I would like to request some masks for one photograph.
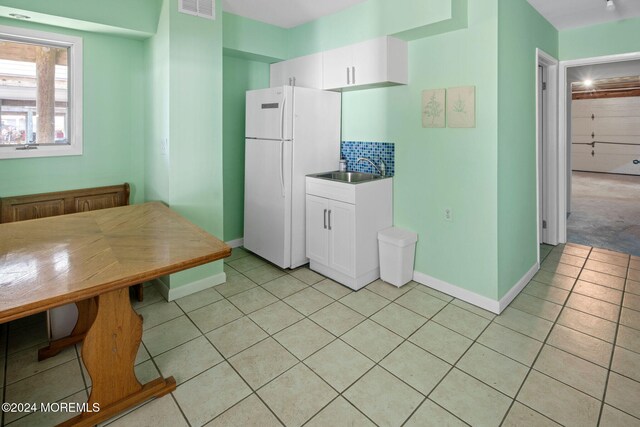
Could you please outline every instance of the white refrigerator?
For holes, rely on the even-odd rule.
[[[285,86],[246,92],[245,186],[244,205],[244,247],[282,268],[295,268],[308,262],[305,253],[305,178],[306,174],[337,170],[340,154],[341,93],[298,87]]]

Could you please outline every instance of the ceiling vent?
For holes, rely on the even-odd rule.
[[[215,18],[215,0],[179,0],[179,10],[180,12],[209,19],[214,20]]]

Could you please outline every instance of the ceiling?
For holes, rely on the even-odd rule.
[[[640,89],[640,76],[635,76],[633,77],[620,77],[603,79],[593,80],[588,84],[583,81],[572,83],[572,90],[574,93],[579,92],[588,92],[608,91]]]
[[[223,0],[223,10],[241,16],[285,28],[291,28],[322,17],[335,13],[367,0]],[[534,8],[559,30],[581,27],[596,24],[633,18],[640,17],[640,0],[614,0],[615,9],[611,10],[606,8],[606,0],[527,0]]]
[[[255,20],[286,28],[294,27],[340,11],[365,0],[250,0],[223,0],[223,10],[228,12]]]
[[[606,7],[606,0],[527,0],[533,7],[553,25],[559,30],[561,30],[638,17],[640,16],[640,0],[614,0],[615,9],[609,11]]]
[[[639,76],[640,74],[640,60],[629,60],[610,63],[585,65],[567,68],[567,80],[570,82],[605,79],[620,77]]]

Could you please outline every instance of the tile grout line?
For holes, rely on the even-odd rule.
[[[398,380],[405,385],[414,390],[420,395],[425,396],[420,402],[420,403],[402,423],[403,426],[422,405],[428,397],[416,389],[411,385],[388,370],[379,364],[386,358],[386,357],[392,353],[399,347],[406,342],[416,345],[409,341],[409,338],[418,330],[428,323],[434,317],[453,301],[453,299],[448,302],[431,316],[418,328],[406,338],[402,337],[403,339],[395,348],[390,351],[378,362],[365,355],[355,348],[348,343],[341,340],[343,342],[347,345],[352,348],[357,352],[367,358],[373,362],[373,366],[367,370],[360,376],[357,378],[339,394],[348,402],[355,407],[362,413],[353,402],[351,402],[346,396],[342,395],[351,388],[366,375],[373,370],[376,366],[383,370]],[[376,314],[384,308],[394,302],[401,297],[411,291],[407,291],[402,295],[393,300],[390,300],[389,304],[386,305],[375,312],[364,320],[369,320],[377,324],[373,319],[370,319],[370,317]],[[343,333],[341,336],[345,335],[347,333],[365,321],[363,321],[349,330]],[[380,324],[380,326],[388,330],[387,328]],[[418,346],[416,346],[424,351],[427,351]],[[414,313],[416,313],[413,310],[407,309]],[[395,334],[395,332],[391,331],[390,332]],[[369,418],[366,414],[364,415]],[[431,296],[433,298],[437,298],[432,296]],[[420,316],[424,318],[421,314]],[[458,417],[453,414],[453,416]],[[430,354],[430,352],[426,352]]]
[[[427,318],[427,320],[422,326],[417,329],[419,329],[432,320],[437,324],[447,329],[448,329],[457,334],[460,334],[456,331],[455,331],[444,325],[439,324],[437,321],[433,320],[433,319],[437,314],[449,305],[452,305],[460,309],[462,309],[474,315],[481,317],[483,317],[472,311],[468,310],[464,307],[461,307],[455,304],[452,304],[457,300],[454,298],[452,298],[448,301],[444,301],[441,299],[427,292],[422,292],[424,293],[431,297],[435,298],[446,303],[445,306],[444,306],[433,315],[431,317]],[[364,355],[366,357],[374,363],[374,366],[368,370],[351,384],[348,388],[343,391],[345,391],[351,387],[365,375],[370,371],[377,365],[382,369],[389,373],[389,374],[393,376],[406,385],[412,389],[415,390],[415,388],[409,384],[408,384],[403,380],[399,378],[392,373],[387,370],[383,367],[379,365],[379,362],[375,362],[375,361],[370,359],[368,356]],[[446,377],[464,355],[473,345],[477,340],[482,333],[488,328],[490,324],[492,324],[496,317],[495,315],[493,319],[484,319],[489,320],[489,323],[478,336],[470,345],[465,351],[452,366],[452,367],[431,391],[435,390],[440,382]],[[371,319],[372,316],[376,314],[376,313],[392,303],[396,301],[395,300],[399,299],[402,295],[401,295],[392,300],[390,300],[390,302],[384,306],[382,307],[377,311],[373,313],[369,316],[364,319],[366,320],[368,319],[378,324],[375,320]],[[405,342],[408,341],[410,342],[409,339],[417,330],[404,340],[395,348],[388,353],[385,357],[392,353],[394,351],[401,345]],[[487,384],[481,380],[479,380],[471,375],[469,375],[473,378],[477,380],[483,384],[497,391],[502,394],[505,394],[501,391],[496,389],[488,384]],[[418,404],[418,406],[405,422],[407,422],[413,414],[424,402],[424,401],[428,399],[428,397],[425,397],[425,400],[424,398],[419,406]],[[340,339],[340,337],[344,335],[352,329],[356,327],[361,324],[364,320],[363,321],[354,326],[350,329],[347,331],[346,331],[337,338]],[[417,313],[416,312],[412,310],[407,308],[410,311],[421,316],[421,317],[425,317],[421,314]],[[340,300],[334,300],[338,302],[345,297],[351,294],[347,294],[339,299]],[[441,360],[438,356],[436,356],[431,353],[427,351],[428,354],[432,355]],[[512,405],[515,398],[511,398],[510,396],[506,395],[509,399],[512,399]],[[340,303],[346,306],[347,308],[352,309],[351,307],[347,306],[343,303]],[[379,325],[382,327],[388,330],[388,328],[387,328],[383,325]],[[576,280],[577,282],[577,278],[571,278],[574,279],[574,285]],[[352,346],[345,342],[345,344],[349,345],[349,347],[353,348]],[[361,354],[358,350],[354,348],[354,350]],[[389,330],[391,332],[397,335],[394,331]],[[450,413],[457,418],[459,417],[455,416],[457,415]],[[517,331],[513,331],[520,334],[522,334],[521,333]],[[445,362],[449,364],[449,362],[445,361],[443,362]],[[320,378],[324,381],[324,380],[321,376]],[[320,349],[316,351],[320,351],[322,349]],[[315,417],[317,414],[317,413],[313,416]],[[384,297],[382,298],[389,299],[385,297]],[[407,307],[401,306],[404,308],[406,308]],[[504,328],[511,329],[507,327],[506,327]],[[502,356],[509,357],[505,355],[504,355]],[[464,372],[466,373],[463,369],[462,372]],[[530,314],[525,312],[524,312],[526,314]],[[310,319],[308,319],[312,321],[314,320]],[[497,352],[500,354],[503,354],[499,352]],[[417,392],[421,394],[423,393],[418,392],[420,391]],[[490,349],[494,351],[496,350]],[[381,361],[385,359],[383,357],[383,359]],[[521,362],[515,361],[519,363]],[[350,401],[348,402],[352,404]],[[408,293],[407,291],[405,294]],[[320,308],[318,311],[321,310]],[[340,341],[344,342],[343,340]],[[420,346],[417,347],[421,348]],[[319,325],[319,326],[323,327],[320,325]],[[423,351],[425,350],[423,349],[422,349]],[[330,383],[329,386],[331,386]],[[431,394],[431,393],[432,392],[428,393]],[[342,395],[342,393],[339,394]],[[447,412],[451,413],[448,411],[447,411]],[[262,285],[257,285],[260,286]],[[308,285],[311,286],[313,285]],[[517,310],[520,311],[522,310]],[[358,313],[361,314],[363,313]]]
[[[87,395],[87,399],[89,397],[89,393],[88,389],[89,387],[85,376],[83,367],[83,363],[81,359],[81,355],[78,350],[77,343],[72,346],[74,347],[74,351],[76,355],[76,359],[79,367],[82,380],[85,387],[85,391]]]
[[[343,394],[345,392],[350,388],[369,372],[377,366],[381,369],[388,373],[413,390],[415,390],[415,388],[403,380],[399,378],[394,374],[390,372],[380,365],[380,362],[399,347],[399,346],[408,341],[409,337],[405,338],[398,335],[398,334],[375,321],[372,317],[373,316],[385,308],[393,303],[403,295],[399,296],[394,299],[390,299],[371,291],[369,291],[377,296],[382,298],[389,302],[375,311],[368,316],[362,316],[365,318],[361,321],[348,330],[344,332],[334,340],[317,350],[315,352],[308,356],[303,360],[298,359],[296,355],[292,355],[301,363],[308,368],[308,366],[303,362],[329,345],[337,340],[339,340],[351,348],[359,354],[361,354],[366,358],[370,360],[373,364],[371,368],[366,371],[359,377],[350,384],[344,391],[340,392],[337,390],[323,378],[317,375],[314,370],[310,370],[316,375],[331,388],[338,393],[338,395],[317,412],[308,420],[304,423],[308,422],[316,416],[327,406],[336,399],[340,396],[348,402],[353,406],[353,403],[348,400]],[[377,362],[366,355],[361,353],[361,352],[340,338],[358,326],[362,324],[365,320],[370,320],[381,327],[388,330],[391,333],[398,336],[403,339],[400,344],[390,351],[378,362]],[[348,309],[353,310],[360,315],[364,315],[363,314],[342,302],[340,301],[344,298],[354,293],[354,291],[350,292],[350,293],[343,296],[338,299],[332,298],[334,297],[328,296],[334,300],[334,302],[338,302],[342,305]],[[307,316],[303,314],[304,318],[295,323],[294,324],[298,323],[305,319],[307,319],[322,328],[322,329],[327,330],[321,325],[317,324],[314,320],[309,317],[315,313],[334,303],[332,303],[324,307],[320,308]],[[443,309],[456,299],[452,298],[448,301],[443,301],[447,304],[431,316],[418,328],[416,330],[423,326],[427,323],[436,315]],[[293,368],[299,364],[296,364],[274,378],[267,383],[261,386],[261,388],[265,386]],[[323,280],[320,280],[316,282],[311,284],[306,283],[308,287],[312,287]],[[273,336],[282,331],[277,331],[277,332],[269,336],[279,343],[277,339]],[[433,298],[440,299],[431,295],[427,293],[427,295]],[[282,299],[279,300],[285,303],[285,304],[290,305]],[[301,289],[301,290],[294,293],[302,292],[305,289]],[[284,330],[293,325],[292,324],[283,329]],[[332,335],[335,336],[331,331],[327,331]],[[406,309],[410,311],[415,313],[412,309]],[[367,415],[363,413],[363,415],[369,419]],[[410,291],[410,290],[402,294],[404,295]],[[422,400],[421,404],[422,404],[426,398]],[[457,308],[464,309],[462,306]],[[416,390],[419,394],[423,394],[422,393]],[[284,297],[287,298],[293,294]],[[416,410],[421,406],[419,404]],[[471,311],[470,313],[477,315]],[[424,318],[424,316],[420,314],[419,315]],[[295,311],[295,307],[290,307],[293,308]],[[252,279],[246,277],[250,280]],[[257,286],[262,286],[261,284]],[[249,348],[253,346],[252,344]],[[363,412],[357,410],[361,413]],[[407,308],[402,306],[400,307]],[[412,333],[410,336],[414,334]],[[257,343],[253,344],[256,345]]]
[[[367,319],[369,318],[366,317],[360,322],[339,336],[337,336],[320,325],[315,322],[310,316],[340,300],[322,293],[333,300],[333,302],[326,305],[307,315],[301,313],[296,309],[287,303],[284,299],[301,292],[309,288],[313,288],[315,284],[319,283],[325,279],[321,279],[313,283],[308,283],[290,274],[285,272],[285,274],[263,284],[258,284],[246,275],[245,277],[261,288],[264,284],[269,283],[285,275],[290,275],[297,280],[305,284],[305,288],[299,290],[282,298],[281,298],[265,289],[263,289],[279,300],[277,301],[254,311],[248,314],[244,314],[244,311],[242,317],[246,317],[258,327],[266,333],[268,336],[235,354],[231,358],[262,342],[270,338],[274,340],[277,344],[281,346],[296,359],[297,363],[296,363],[267,382],[259,387],[258,389],[254,389],[235,368],[228,360],[206,336],[205,337],[237,374],[245,383],[256,396],[283,425],[285,424],[262,398],[258,393],[258,390],[263,388],[276,380],[297,366],[301,364],[312,372],[329,387],[338,394],[307,420],[303,424],[307,423],[321,412],[326,407],[339,397],[343,397],[341,392],[337,390],[323,378],[305,364],[304,361],[328,346],[329,345],[337,340],[339,340],[352,348],[349,344],[340,339],[340,337],[359,325]],[[302,360],[300,359],[287,348],[282,345],[275,337],[275,335],[298,323],[302,322],[304,320],[308,320],[319,327],[331,334],[335,339],[320,348]],[[278,302],[282,302],[286,305],[302,315],[303,318],[271,334],[249,317],[248,315],[275,304]],[[215,417],[213,418],[215,419],[241,402],[236,402],[235,404]],[[355,407],[357,411],[370,420],[371,419]],[[380,310],[390,304],[393,301],[389,301],[385,306],[380,308]],[[356,382],[370,370],[370,369],[360,377],[353,382]],[[340,304],[351,310],[354,310],[342,303]],[[350,293],[339,298],[341,299],[352,293]],[[226,325],[221,325],[220,327],[213,329],[215,330]],[[237,295],[250,290],[250,289],[239,293]],[[346,399],[345,399],[349,404],[354,405]],[[361,354],[357,349],[353,350]],[[228,297],[223,296],[224,299],[228,299]],[[376,366],[374,361],[374,364],[371,369]],[[364,355],[363,356],[368,358],[368,356]],[[226,323],[229,324],[234,321]],[[233,320],[235,321],[241,318]],[[229,302],[233,304],[230,300]]]
[[[618,318],[620,318],[621,313],[623,306],[622,306],[624,295],[628,291],[625,291],[623,285],[623,290],[603,285],[595,284],[587,282],[594,285],[621,292],[623,294],[621,298],[621,302],[617,305],[601,299],[591,297],[589,298],[595,299],[602,302],[607,302],[620,308],[618,315]],[[577,311],[579,312],[609,323],[616,325],[616,329],[614,335],[614,341],[617,337],[617,332],[619,328],[619,322],[612,321],[599,316],[594,315],[578,309],[574,307],[565,307],[571,310]],[[560,323],[558,325],[576,332],[598,340],[602,341],[611,346],[616,347],[613,341],[608,341],[601,338]],[[577,358],[602,368],[603,370],[608,368],[585,358],[581,356],[574,354],[564,349],[558,347],[552,344],[547,343],[545,344],[549,346],[571,355]],[[542,374],[554,379],[584,394],[590,395],[579,389],[569,384],[565,383],[550,376],[540,371],[536,371]],[[636,380],[626,375],[615,372],[619,375],[637,382]],[[622,347],[629,351],[634,353],[639,354],[639,353],[633,350]],[[603,263],[608,263],[605,261],[599,261]],[[575,294],[575,290],[571,292]],[[584,259],[589,261],[589,258]],[[635,330],[635,328],[631,327],[630,328]],[[627,279],[625,277],[625,284]],[[561,318],[559,314],[558,319]],[[619,276],[612,276],[615,277],[621,277]],[[578,292],[579,295],[585,295],[581,294]],[[593,398],[600,400],[596,397]],[[578,277],[576,280],[580,280]],[[632,309],[630,310],[637,311]],[[630,308],[624,307],[628,309]]]
[[[478,316],[478,314],[463,307],[458,306],[453,303],[457,300],[453,298],[447,302],[446,302],[445,306],[433,315],[426,319],[426,321],[407,337],[402,336],[391,330],[385,326],[375,321],[372,317],[385,308],[389,306],[394,303],[397,299],[401,297],[402,295],[395,298],[391,299],[385,296],[379,294],[373,291],[369,291],[389,301],[385,305],[373,313],[368,316],[364,316],[363,320],[355,325],[354,326],[337,337],[331,332],[329,332],[334,338],[331,342],[322,347],[315,352],[310,355],[306,356],[305,359],[301,359],[296,356],[292,354],[290,350],[279,342],[275,337],[275,335],[305,320],[309,320],[314,324],[325,330],[325,328],[318,324],[309,317],[335,302],[340,302],[344,306],[351,310],[357,311],[361,315],[363,314],[339,301],[347,296],[345,295],[336,299],[329,295],[325,294],[321,291],[318,291],[329,297],[332,301],[331,303],[319,308],[312,312],[307,315],[303,313],[301,313],[303,317],[297,321],[271,334],[265,331],[267,335],[264,339],[257,342],[253,344],[247,348],[229,357],[233,357],[238,354],[269,338],[271,338],[280,345],[288,352],[298,361],[291,367],[269,381],[260,387],[261,388],[265,387],[265,386],[278,378],[283,375],[287,372],[300,364],[306,366],[303,360],[306,360],[314,354],[320,351],[329,345],[337,340],[339,340],[343,342],[359,354],[363,354],[358,350],[354,348],[348,343],[345,342],[340,338],[358,326],[362,324],[363,321],[369,320],[373,322],[377,325],[395,334],[400,336],[402,340],[399,345],[394,348],[385,355],[379,362],[375,362],[367,356],[363,355],[366,358],[373,361],[373,366],[357,379],[350,384],[344,391],[346,391],[359,381],[360,379],[377,366],[378,366],[385,371],[409,387],[413,390],[417,390],[410,385],[384,368],[380,364],[383,360],[395,351],[396,351],[398,347],[409,341],[409,338],[414,335],[416,331],[423,327],[428,323],[443,309],[449,305],[454,305],[459,308]],[[298,310],[294,307],[284,300],[289,297],[298,293],[302,292],[318,283],[322,280],[310,284],[292,275],[286,272],[282,275],[262,284],[258,284],[251,279],[242,272],[238,272],[238,274],[242,275],[253,283],[258,287],[261,287],[265,284],[270,283],[270,282],[286,275],[290,275],[305,284],[305,288],[299,290],[293,293],[282,298],[275,295],[274,296],[278,300],[273,303],[259,309],[246,314],[240,310],[242,314],[241,318],[236,319],[219,326],[212,330],[206,333],[210,333],[244,317],[248,318],[250,322],[251,322],[257,326],[262,330],[265,330],[252,319],[249,316],[258,311],[268,307],[277,303],[278,302],[282,302],[288,307],[290,307],[297,312]],[[205,338],[221,356],[224,361],[228,363],[239,377],[248,385],[250,390],[252,390],[251,394],[255,394],[260,400],[273,414],[280,422],[282,422],[278,417],[273,411],[270,406],[265,403],[260,397],[257,393],[258,389],[254,390],[235,369],[228,361],[228,360],[217,348],[202,331],[191,319],[186,311],[178,304],[176,304],[182,312],[196,328],[200,333],[200,335],[192,340],[187,341],[187,343],[200,338],[200,336],[204,336]],[[472,346],[476,343],[478,339],[491,324],[494,323],[495,317],[492,319],[488,319],[489,323],[470,345],[467,349],[453,365],[451,369],[445,375],[440,381],[431,391],[435,390],[439,384],[451,371]],[[560,315],[559,314],[553,324],[543,343],[541,349],[532,364],[527,375],[523,381],[517,394],[516,393],[516,398],[522,387],[533,367],[542,349],[546,345],[551,345],[546,343],[547,340],[551,332],[555,326]],[[342,395],[339,391],[338,394],[310,418],[304,423],[310,422],[313,419],[328,406]],[[182,343],[155,356],[151,356],[149,352],[149,356],[157,371],[160,371],[155,361],[155,357],[165,353],[183,345],[186,343]],[[241,402],[247,399],[250,395],[246,396],[246,397],[235,403],[224,411],[217,415],[214,419],[217,418],[228,411]],[[578,279],[576,278],[567,298],[562,306],[563,307],[561,311],[564,310],[566,303],[570,297],[573,293]],[[406,423],[429,397],[425,397],[412,413],[409,416],[405,422]],[[221,294],[221,299],[212,303],[206,305],[212,305],[219,301],[224,299],[229,300],[229,298],[235,295],[241,294],[242,292],[239,293],[227,297]],[[173,397],[174,401],[185,418],[186,420],[186,417],[180,406],[174,396]],[[512,402],[505,416],[508,414],[514,404],[515,398],[512,398]],[[357,411],[361,413],[359,409],[355,405],[345,398],[349,405],[354,406]],[[314,372],[316,371],[310,370],[316,375],[324,382],[326,383],[326,380]],[[195,378],[202,373],[202,372],[183,382],[183,383],[191,380]],[[175,319],[170,319],[167,321],[154,326],[159,326],[170,321]],[[204,372],[218,365],[220,362],[203,371]],[[513,331],[517,333],[528,337],[528,335],[522,333],[517,331]],[[254,268],[259,268],[270,264],[263,264],[265,265],[260,265]],[[5,373],[7,368],[7,362],[5,356]],[[414,313],[414,311],[402,306],[404,308]],[[479,380],[481,383],[491,387],[491,386]],[[604,397],[603,399],[601,409],[602,413],[602,407],[604,404]],[[362,414],[368,419],[370,419],[366,414]],[[511,330],[511,329],[503,325],[499,325],[506,328]],[[424,292],[433,297],[438,298],[426,292]],[[335,390],[331,385],[327,383],[333,390]],[[271,294],[273,294],[266,289],[263,289]],[[450,330],[447,326],[440,325]],[[249,289],[242,291],[246,293]],[[535,316],[530,313],[524,312],[533,316]],[[236,306],[229,301],[235,308]],[[534,297],[539,298],[538,296],[533,295]],[[441,406],[436,403],[432,401],[436,405]],[[613,356],[613,350],[612,352],[611,359]],[[619,317],[620,317],[621,311],[620,309]],[[452,330],[454,333],[459,333],[457,332]],[[8,333],[6,338],[8,341]],[[9,350],[5,349],[5,353]],[[433,354],[427,351],[428,354]],[[543,297],[539,299],[544,300]],[[423,318],[425,316],[419,315]],[[434,321],[435,324],[439,322]],[[241,257],[237,259],[243,259]],[[614,345],[614,351],[615,349],[615,343]],[[420,346],[417,346],[423,350]],[[546,284],[549,286],[554,286],[550,285]],[[617,333],[618,328],[616,328]],[[577,331],[583,333],[585,332]],[[454,416],[456,414],[451,414]],[[434,357],[438,356],[433,355]],[[250,269],[249,271],[254,269]],[[482,345],[481,343],[478,344]],[[76,352],[77,355],[77,349]],[[611,366],[611,360],[610,363]],[[608,375],[607,378],[608,381]],[[5,380],[6,383],[6,377]],[[85,384],[86,387],[86,381]]]
[[[266,404],[258,393],[236,369],[233,365],[215,345],[202,331],[188,315],[186,311],[178,304],[176,304],[183,312],[185,317],[194,325],[201,335],[187,342],[190,342],[202,336],[214,349],[222,358],[222,360],[214,365],[183,382],[181,384],[185,384],[190,381],[196,378],[200,375],[214,368],[222,363],[226,363],[245,384],[249,389],[252,392],[239,401],[235,403],[211,419],[204,423],[208,423],[219,417],[226,412],[244,400],[254,394],[276,418],[282,425],[286,425],[273,411],[270,406]],[[186,420],[190,427],[191,425],[187,417],[178,401],[173,392],[171,394],[182,415]],[[267,333],[268,336],[247,348],[250,348],[267,339],[272,337]],[[243,314],[243,316],[239,318],[234,320],[234,321],[239,319],[243,317],[246,317],[255,324],[256,323],[240,310]],[[219,326],[222,327],[233,322],[231,321],[224,325]],[[176,348],[186,343],[184,343],[177,346],[173,348]],[[208,333],[219,328],[216,328],[211,331],[207,332]],[[163,375],[159,368],[160,375]],[[227,299],[227,298],[223,296],[223,299]],[[151,356],[152,359],[155,356]],[[261,327],[256,324],[259,328]],[[214,303],[208,305],[216,304]],[[176,390],[177,392],[177,385]]]
[[[614,339],[613,339],[611,355],[610,355],[608,367],[606,377],[603,395],[602,396],[599,414],[598,419],[598,425],[600,425],[604,409],[606,402],[607,391],[613,363],[614,356],[616,352],[616,345],[618,333],[620,326],[620,322],[622,315],[624,300],[626,293],[627,278],[629,274],[631,258],[629,257],[628,261],[627,272],[624,282],[621,302],[620,303],[620,308],[618,314],[618,319],[616,323]]]
[[[500,424],[502,426],[516,401],[528,407],[529,406],[517,400],[518,397],[531,373],[534,369],[534,367],[547,342],[549,337],[553,331],[562,312],[565,308],[567,303],[569,300],[580,275],[584,269],[584,264],[578,275],[575,279],[568,296],[564,303],[560,312],[546,335],[544,340],[534,359],[528,369],[528,371],[514,396],[514,397],[509,408],[505,414]],[[532,408],[530,409],[550,419],[552,419],[544,414],[543,414]],[[589,254],[591,253],[591,249],[590,249],[585,260],[585,265]]]
[[[537,372],[543,375],[561,383],[568,387],[569,387],[581,393],[591,397],[597,400],[602,400],[598,398],[593,396],[592,396],[584,391],[564,382],[553,377],[543,372],[533,368]],[[574,354],[566,350],[557,347],[551,344],[545,342],[542,346],[547,345],[554,348],[571,355],[574,357],[595,365],[603,369],[607,369],[607,368],[584,358],[580,356]],[[576,332],[593,338],[604,342],[608,345],[615,347],[613,343],[587,333],[556,322],[554,322],[561,326]],[[590,315],[596,317],[601,320],[607,321],[607,322],[616,324],[617,323],[597,316]],[[565,307],[572,310],[579,311],[582,313],[590,314],[572,307]],[[595,284],[598,286],[602,286],[611,289],[615,290],[620,291],[619,289],[601,285]],[[619,374],[619,375],[634,381],[636,380],[625,375]],[[575,278],[576,284],[579,279],[580,278]],[[571,293],[567,296],[567,302],[571,294]],[[588,259],[590,258],[585,258],[585,263]],[[560,318],[560,313],[556,320]],[[607,262],[601,261],[605,264]],[[619,277],[618,275],[613,277]],[[576,292],[573,289],[572,292]],[[621,304],[619,308],[622,308]],[[622,412],[626,413],[628,412],[622,411]],[[635,418],[637,417],[630,415]],[[592,269],[588,271],[593,271]],[[538,411],[533,410],[536,412]],[[605,274],[607,273],[602,273]],[[548,285],[551,286],[553,285]],[[634,350],[629,350],[632,351]]]
[[[455,368],[475,379],[483,384],[488,386],[489,385],[462,370],[456,367],[458,362],[462,359],[469,350],[477,341],[477,340],[493,322],[493,318],[489,322],[477,336],[462,354],[458,357],[454,363],[445,362],[451,365],[450,367],[440,380],[435,385],[416,408],[402,424],[405,425],[424,403],[425,401],[430,400],[429,397],[448,376]],[[464,423],[468,424],[457,415],[442,406],[435,401],[431,400],[432,402],[441,407],[450,414]],[[456,299],[454,298],[428,320],[431,321],[434,317],[448,306],[453,305],[452,302]],[[460,333],[446,327],[444,327],[458,334]],[[407,338],[407,340],[417,332],[417,330]],[[441,326],[438,322],[434,321],[437,324]],[[427,350],[423,349],[425,351],[430,354]],[[461,334],[461,336],[467,337]],[[457,307],[462,309],[461,307]],[[423,347],[417,346],[421,348]]]

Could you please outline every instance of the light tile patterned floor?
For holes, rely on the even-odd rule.
[[[144,317],[143,344],[137,357],[136,373],[143,380],[173,375],[179,385],[174,393],[141,406],[107,423],[113,426],[279,426],[368,426],[483,425],[491,426],[594,425],[611,426],[640,425],[640,258],[577,245],[542,246],[542,268],[500,317],[412,281],[400,289],[378,281],[355,293],[303,267],[294,271],[282,271],[239,248],[225,264],[228,283],[167,304],[153,287],[146,287],[145,301],[134,306]],[[36,352],[46,341],[42,314],[3,325],[0,331],[1,397],[8,402],[84,402],[91,383],[78,356],[80,348],[70,348],[54,358],[37,363]],[[34,413],[29,414],[4,413],[2,423],[13,426],[53,425],[71,414]]]

